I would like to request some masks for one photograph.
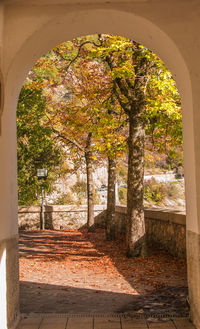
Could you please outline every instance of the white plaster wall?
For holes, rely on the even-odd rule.
[[[5,250],[0,250],[0,279],[1,277],[0,284],[0,306],[1,304],[0,311],[0,321],[2,328],[3,329],[7,329],[7,310],[6,295],[7,291],[6,282],[6,250],[4,249]]]
[[[0,46],[2,49],[3,43],[3,33],[4,27],[3,29],[4,23],[4,7],[2,3],[0,6]]]
[[[200,141],[199,126],[199,67],[198,63],[200,46],[198,33],[199,29],[199,16],[200,10],[198,2],[190,1],[167,3],[162,1],[150,2],[141,2],[109,4],[93,3],[93,5],[69,5],[63,6],[56,5],[42,6],[43,0],[38,6],[22,5],[5,5],[4,12],[3,41],[4,45],[1,61],[7,95],[4,110],[2,126],[2,135],[0,139],[0,150],[1,158],[0,171],[2,175],[0,192],[3,196],[0,200],[1,212],[1,236],[5,237],[16,232],[16,226],[11,221],[15,221],[16,199],[16,173],[15,112],[18,94],[28,71],[39,57],[56,44],[80,35],[102,32],[117,34],[133,38],[155,51],[166,63],[173,73],[182,96],[184,129],[185,170],[186,178],[187,228],[195,232],[199,232],[199,216],[200,206],[199,199],[200,190],[195,181],[199,181],[200,167],[199,163],[200,157],[198,145]],[[190,85],[190,78],[192,78],[193,96]],[[193,113],[192,95],[194,103],[194,111]]]
[[[101,0],[98,4],[95,0],[92,5],[82,4],[72,6],[70,1],[66,1],[67,5],[49,5],[43,6],[43,1],[34,6],[28,5],[5,5],[4,46],[3,69],[7,88],[12,91],[13,97],[12,102],[5,111],[11,111],[11,120],[14,125],[16,102],[19,91],[28,71],[37,59],[55,45],[77,36],[101,32],[117,34],[133,38],[156,52],[168,66],[174,75],[182,98],[184,127],[184,140],[186,187],[187,217],[187,228],[195,232],[199,232],[199,210],[197,204],[198,198],[196,182],[196,178],[199,174],[195,151],[194,138],[194,123],[192,97],[189,69],[191,64],[191,56],[196,54],[198,40],[196,30],[199,25],[198,19],[199,7],[195,3],[186,1],[182,2],[178,1],[169,4],[162,1],[125,3],[105,4]]]
[[[5,90],[4,80],[5,74],[2,78],[2,83],[4,91],[4,95],[6,99],[4,107],[11,110],[4,111],[4,115],[1,121],[1,125],[2,129],[0,139],[0,241],[16,234],[17,232],[17,217],[16,210],[17,212],[16,187],[16,123],[14,122],[15,112],[11,111],[12,107],[11,102],[16,108],[15,101],[11,96],[12,95],[11,90]],[[0,77],[3,72],[4,52],[3,43],[4,45],[4,9],[2,5],[0,5]],[[1,114],[1,108],[0,111]]]
[[[1,124],[2,124],[2,134],[0,138],[0,240],[5,239],[17,234],[17,178],[16,174],[17,170],[16,145],[16,124],[14,121],[15,115],[13,110],[13,101],[11,102],[7,101],[12,94],[9,91],[9,98],[7,93],[5,95],[6,100],[5,105],[4,113]]]

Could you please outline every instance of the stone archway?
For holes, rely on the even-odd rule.
[[[2,119],[2,133],[0,143],[0,152],[2,159],[0,166],[2,176],[0,194],[0,207],[3,220],[0,226],[2,234],[2,249],[6,254],[6,264],[2,258],[3,266],[2,279],[5,283],[6,289],[3,299],[7,299],[6,310],[1,310],[1,316],[5,324],[4,328],[11,327],[18,313],[18,289],[14,288],[18,285],[17,271],[18,273],[16,242],[17,244],[17,193],[16,170],[16,124],[15,111],[19,92],[27,73],[37,59],[55,45],[80,35],[99,33],[117,34],[132,38],[148,47],[159,55],[173,73],[181,95],[183,108],[184,146],[186,189],[188,243],[190,292],[194,304],[192,304],[193,318],[197,324],[200,313],[200,305],[198,305],[198,291],[193,286],[192,281],[198,278],[199,270],[197,262],[198,258],[198,246],[193,234],[199,234],[197,206],[195,161],[192,94],[189,73],[183,57],[171,37],[158,26],[161,25],[158,11],[154,25],[148,18],[148,14],[145,10],[143,17],[133,14],[127,7],[126,11],[118,7],[114,9],[108,8],[103,10],[100,5],[88,10],[85,6],[65,6],[53,8],[47,5],[43,9],[46,15],[42,15],[37,7],[27,7],[13,9],[8,7],[5,17],[11,25],[5,24],[5,30],[11,37],[5,45],[4,60],[2,65],[5,84],[5,101]],[[12,36],[11,29],[16,29],[17,40]],[[196,254],[192,255],[194,247]],[[29,17],[29,25],[26,25]]]

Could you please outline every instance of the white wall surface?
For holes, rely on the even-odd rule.
[[[200,196],[200,190],[198,184],[200,172],[200,151],[198,147],[200,140],[199,125],[200,119],[198,110],[200,101],[199,79],[200,73],[198,62],[199,58],[200,42],[198,32],[200,28],[199,17],[200,5],[193,1],[150,1],[142,1],[106,3],[102,1],[93,1],[92,5],[84,1],[77,4],[73,1],[48,1],[49,5],[44,1],[34,1],[13,1],[6,2],[4,10],[4,27],[3,36],[4,48],[2,62],[2,69],[4,76],[6,92],[6,100],[3,117],[2,134],[0,141],[0,154],[3,159],[0,169],[3,183],[0,188],[3,198],[0,202],[1,215],[2,221],[6,221],[5,227],[10,227],[9,222],[15,221],[16,201],[16,189],[15,112],[18,94],[27,73],[37,59],[55,45],[77,36],[95,33],[111,33],[133,38],[156,52],[168,66],[174,75],[182,98],[184,127],[185,174],[186,182],[187,228],[195,232],[199,232]],[[5,236],[15,232],[16,228],[14,223],[13,229],[6,229]],[[191,77],[193,90],[191,90]]]

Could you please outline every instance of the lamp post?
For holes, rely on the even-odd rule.
[[[43,231],[45,229],[45,225],[44,208],[44,187],[42,183],[41,188],[41,223],[42,225],[41,226]],[[38,180],[44,180],[46,179],[48,174],[48,170],[43,168],[44,169],[37,169],[37,174]]]

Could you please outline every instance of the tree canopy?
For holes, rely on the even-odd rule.
[[[27,84],[21,92],[18,106],[21,119],[29,118],[29,122],[26,127],[19,119],[18,127],[19,153],[19,179],[24,184],[22,173],[24,169],[28,184],[33,180],[25,170],[24,163],[29,163],[34,167],[38,164],[48,163],[47,167],[55,167],[60,161],[58,141],[68,147],[75,165],[79,166],[85,161],[87,176],[88,206],[88,226],[92,226],[94,222],[93,213],[93,180],[92,176],[93,166],[103,159],[108,159],[109,178],[108,183],[108,209],[109,235],[113,229],[115,197],[114,192],[114,186],[116,178],[116,161],[128,151],[128,182],[127,205],[127,254],[131,256],[141,255],[145,250],[145,230],[143,205],[144,183],[144,163],[145,141],[148,135],[152,147],[159,152],[164,153],[171,159],[177,159],[177,145],[182,145],[182,118],[180,97],[172,75],[160,58],[144,46],[134,41],[123,37],[103,34],[98,34],[74,39],[57,46],[46,55],[39,59],[28,76]],[[57,145],[52,142],[52,138],[57,141]]]

